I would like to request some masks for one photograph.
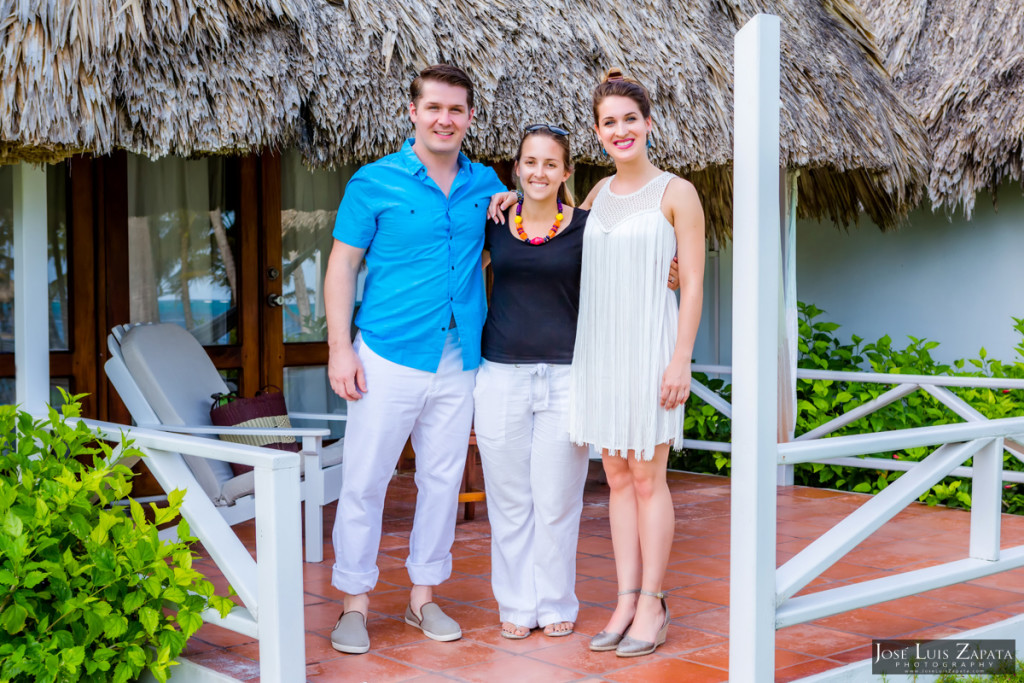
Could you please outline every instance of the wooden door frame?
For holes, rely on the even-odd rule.
[[[262,384],[284,388],[284,371],[285,367],[326,366],[328,361],[328,346],[326,340],[321,342],[297,342],[285,343],[283,322],[284,308],[267,305],[268,297],[283,294],[282,199],[282,169],[281,156],[278,152],[268,151],[261,156],[261,212],[260,239],[261,249],[259,277],[261,288],[258,304],[261,312],[260,323],[263,346],[260,375]],[[271,267],[276,269],[278,276],[272,280],[267,273]]]
[[[107,419],[106,395],[101,376],[97,374],[96,367],[101,367],[103,358],[98,355],[100,312],[96,304],[100,296],[97,292],[98,257],[103,255],[97,235],[97,212],[102,204],[102,195],[95,190],[94,163],[90,157],[78,155],[67,160],[65,166],[68,176],[65,186],[65,249],[68,287],[67,302],[66,350],[52,350],[49,354],[49,374],[51,378],[68,378],[70,394],[88,394],[81,402],[84,416]],[[15,377],[14,354],[0,354],[0,377]]]
[[[105,339],[114,325],[128,323],[130,314],[127,153],[120,149],[100,158],[81,154],[69,159],[66,197],[68,282],[68,350],[50,353],[50,377],[70,377],[70,392],[89,394],[83,401],[84,416],[127,424],[131,417],[108,381],[102,368],[109,355]],[[227,204],[236,211],[236,264],[238,279],[238,344],[204,347],[218,369],[239,369],[239,392],[250,396],[266,384],[283,388],[285,366],[327,365],[328,354],[326,342],[284,344],[283,309],[267,305],[268,296],[282,294],[281,156],[275,151],[233,158],[226,171],[228,182]],[[1,354],[0,377],[14,377],[15,368],[13,354]],[[268,274],[272,266],[279,275],[273,280]]]

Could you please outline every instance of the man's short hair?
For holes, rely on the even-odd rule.
[[[470,110],[474,108],[474,89],[473,84],[466,72],[456,66],[445,64],[436,64],[424,68],[413,81],[410,87],[410,98],[413,104],[417,104],[422,94],[423,83],[430,80],[464,88],[467,92],[467,103]]]

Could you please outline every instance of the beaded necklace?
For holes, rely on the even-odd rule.
[[[550,241],[556,234],[560,228],[560,224],[564,217],[562,212],[563,208],[561,200],[556,197],[557,207],[557,211],[554,223],[545,237],[538,237],[530,238],[526,233],[522,227],[522,218],[521,214],[523,205],[522,200],[518,202],[514,219],[516,230],[521,240],[532,245],[539,245]]]

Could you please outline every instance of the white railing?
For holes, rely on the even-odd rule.
[[[300,506],[300,454],[103,422],[85,420],[102,438],[119,442],[123,432],[146,457],[146,464],[166,492],[175,489],[186,490],[180,513],[243,602],[223,618],[212,608],[202,614],[205,621],[259,640],[260,681],[287,683],[305,680],[305,643]],[[256,561],[209,499],[182,458],[182,454],[254,466],[256,505]],[[173,677],[175,681],[212,680],[210,676],[196,672],[209,670],[192,664]]]
[[[780,281],[779,112],[780,23],[777,17],[757,15],[735,36],[733,243],[733,405],[695,384],[692,392],[732,418],[729,675],[732,681],[759,683],[774,680],[776,629],[1024,566],[1024,545],[1001,550],[1002,455],[1005,446],[1019,457],[1024,430],[1024,417],[985,419],[945,387],[954,386],[1020,387],[1015,380],[840,373],[844,381],[878,381],[901,385],[793,442],[778,444],[778,370]],[[969,548],[964,559],[796,597],[797,592],[937,482],[956,471],[973,457]],[[776,469],[781,465],[811,462],[834,462],[855,456],[934,446],[934,451],[783,565],[776,568],[777,500]],[[961,423],[822,439],[825,435],[920,388],[966,419]],[[836,375],[821,371],[804,371],[797,377],[831,379]]]
[[[795,443],[823,438],[919,390],[928,394],[969,423],[985,422],[989,419],[946,387],[992,389],[1024,390],[1024,380],[1019,379],[955,376],[906,375],[855,371],[829,371],[798,368],[796,374],[798,380],[824,380],[853,383],[894,385],[892,389],[795,438]],[[829,464],[877,470],[906,471],[912,470],[918,462],[885,458],[840,457],[828,459]],[[728,401],[697,380],[693,380],[692,393],[726,417],[732,419],[732,407]],[[684,448],[710,451],[731,452],[733,444],[725,442],[684,439]],[[1024,443],[1011,437],[1004,439],[1003,449],[1024,463]],[[696,372],[720,375],[732,375],[731,366],[693,364],[692,369]],[[1024,484],[1024,471],[1003,469],[1001,474],[1004,481]],[[970,478],[974,475],[972,467],[955,467],[948,476]]]

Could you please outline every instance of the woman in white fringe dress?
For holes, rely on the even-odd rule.
[[[579,319],[571,372],[569,436],[575,441],[600,448],[610,491],[610,521],[619,592],[617,607],[603,630],[590,641],[592,651],[614,650],[622,658],[650,654],[665,641],[670,616],[661,590],[674,534],[674,511],[665,476],[670,445],[682,441],[685,400],[689,397],[691,354],[701,312],[705,246],[703,209],[691,183],[656,168],[648,157],[652,125],[647,89],[613,69],[594,92],[595,129],[603,148],[616,164],[616,175],[601,181],[582,206],[593,204],[584,235]],[[664,285],[673,257],[678,257],[680,296],[678,304]]]

